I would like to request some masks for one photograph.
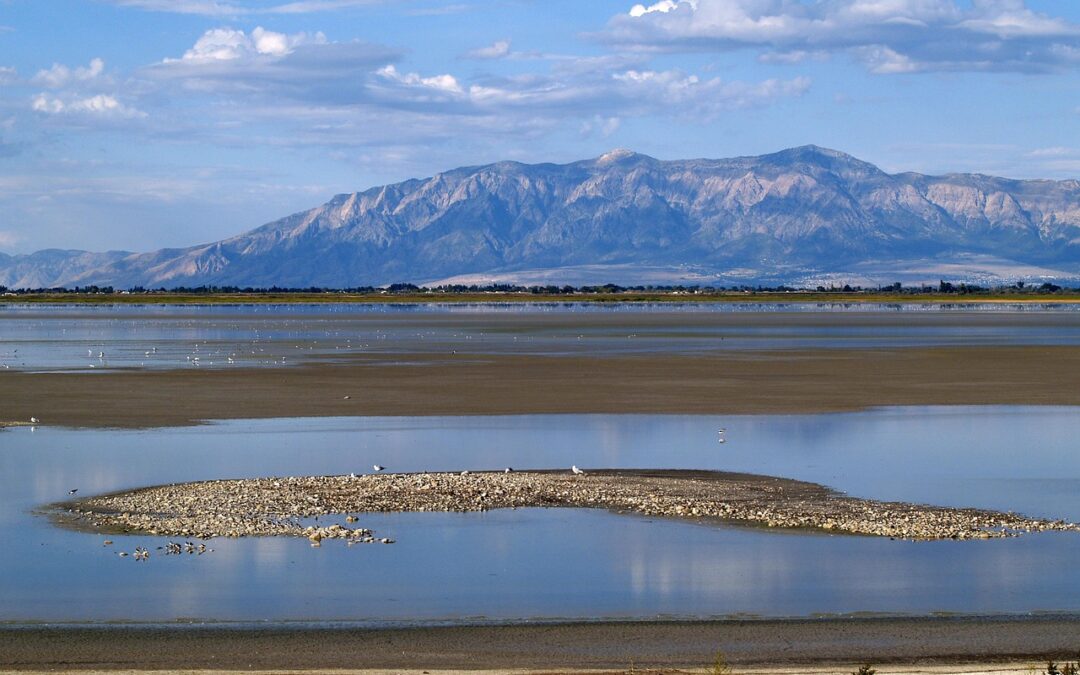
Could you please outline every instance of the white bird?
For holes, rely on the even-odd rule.
[[[373,465],[373,470],[377,472],[383,471],[385,467],[384,467],[380,465],[377,464]]]
[[[35,417],[31,417],[30,419],[30,423],[33,424],[38,424],[39,422],[38,418]]]
[[[507,467],[504,471],[505,473],[509,473],[513,472],[513,468],[511,467]]]
[[[579,468],[575,465],[574,464],[571,468],[572,473],[575,475],[584,475],[585,473],[584,471]]]

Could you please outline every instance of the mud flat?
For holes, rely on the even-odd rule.
[[[1042,673],[1047,659],[1075,660],[1078,617],[903,617],[675,622],[609,622],[389,628],[260,626],[50,626],[0,627],[0,670],[40,672],[191,671],[421,673],[509,672],[520,673],[705,673],[720,650],[739,673],[852,673],[862,663],[873,662],[881,673]]]
[[[723,522],[773,528],[806,529],[917,540],[995,538],[1036,531],[1080,529],[1076,524],[984,510],[949,508],[852,498],[817,484],[767,476],[703,471],[599,470],[576,476],[568,471],[390,474],[224,480],[167,485],[80,499],[59,505],[55,513],[62,524],[114,531],[178,537],[305,536],[317,543],[326,538],[372,542],[372,532],[352,525],[357,519],[346,514],[411,511],[480,511],[503,508],[542,507],[602,508],[622,513]],[[339,523],[304,524],[305,517],[341,515]]]
[[[241,368],[225,370],[134,370],[86,373],[0,372],[0,420],[26,420],[38,416],[44,425],[141,428],[191,424],[210,419],[383,415],[388,416],[577,413],[665,413],[710,414],[804,413],[858,410],[873,406],[948,405],[1080,405],[1080,347],[996,347],[992,346],[878,349],[802,349],[693,354],[575,355],[409,353],[353,355],[333,363],[307,363],[276,369]]]

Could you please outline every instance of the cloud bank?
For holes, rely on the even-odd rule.
[[[628,50],[705,52],[749,49],[758,51],[767,62],[799,62],[809,55],[844,54],[875,74],[956,71],[1052,72],[1080,66],[1080,24],[1031,10],[1023,0],[972,0],[969,7],[954,0],[675,0],[661,0],[653,4],[634,4],[626,13],[613,18],[598,38],[618,48]]]

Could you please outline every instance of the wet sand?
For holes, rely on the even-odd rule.
[[[337,669],[401,671],[591,671],[628,672],[664,668],[704,672],[720,649],[739,672],[765,666],[776,672],[802,665],[849,674],[858,663],[897,664],[939,664],[980,662],[986,664],[1044,663],[1046,658],[1075,658],[1080,627],[1079,617],[1028,617],[1024,619],[963,617],[959,618],[845,618],[785,620],[733,620],[677,623],[634,622],[403,628],[399,629],[177,626],[153,627],[0,627],[0,670],[65,671],[106,670],[326,670]]]
[[[391,416],[559,413],[671,413],[726,414],[831,412],[891,405],[980,405],[985,404],[1080,405],[1080,347],[984,346],[880,349],[826,349],[629,355],[441,354],[422,353],[353,355],[331,363],[315,362],[277,368],[136,370],[90,373],[48,373],[0,372],[0,422],[42,419],[42,423],[83,427],[146,427],[191,424],[210,419],[373,415]]]

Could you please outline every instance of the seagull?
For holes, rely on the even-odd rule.
[[[38,424],[39,422],[38,418],[35,417],[31,417],[30,419],[30,423],[33,424]]]
[[[579,468],[575,465],[574,464],[571,468],[572,473],[575,475],[584,475],[585,473],[584,471]]]
[[[383,471],[386,468],[380,465],[376,464],[374,465],[373,466],[373,470],[377,472]]]
[[[78,492],[78,488],[73,489],[69,490],[68,494],[70,495],[74,495]]]
[[[503,471],[506,473],[510,473],[514,471],[512,467],[508,467]]]

